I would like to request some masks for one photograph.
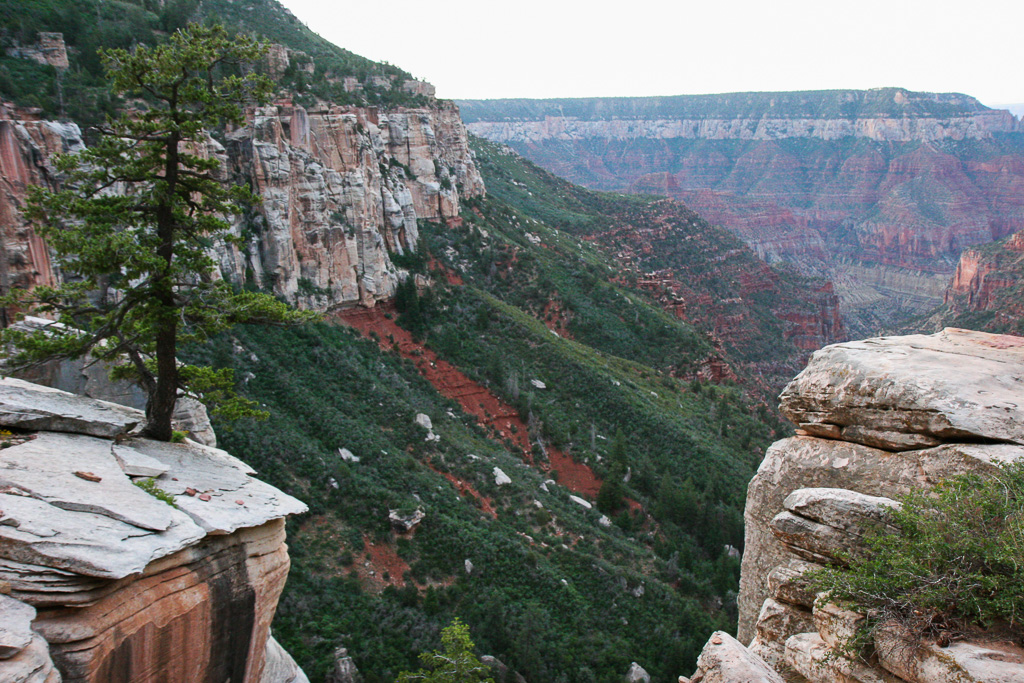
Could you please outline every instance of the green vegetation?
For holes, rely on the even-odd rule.
[[[894,620],[917,634],[956,636],[972,631],[1014,632],[1018,637],[1024,629],[1024,463],[1003,464],[995,476],[966,475],[950,478],[931,490],[916,491],[901,499],[902,508],[891,512],[890,528],[880,527],[865,536],[866,551],[849,558],[849,566],[822,570],[814,575],[815,589],[829,591],[832,600],[847,601],[853,608],[868,615],[866,626],[851,647],[869,640],[874,630]]]
[[[177,508],[173,495],[169,494],[158,486],[154,478],[148,478],[144,479],[135,479],[132,483],[139,488],[172,507]]]
[[[90,352],[95,358],[116,364],[115,375],[137,381],[148,392],[146,436],[167,442],[172,436],[171,419],[179,390],[202,397],[224,416],[263,415],[252,402],[234,394],[232,372],[192,366],[178,367],[178,342],[200,342],[238,322],[259,321],[268,324],[299,324],[315,316],[297,312],[265,293],[239,291],[211,277],[216,265],[209,248],[215,239],[230,240],[230,224],[221,217],[241,212],[240,202],[255,200],[245,187],[227,186],[216,176],[220,161],[200,155],[207,129],[223,123],[239,124],[245,119],[239,103],[248,98],[259,101],[268,97],[269,84],[262,76],[225,74],[223,70],[261,58],[266,47],[248,38],[229,39],[223,28],[190,25],[156,48],[114,49],[99,51],[112,86],[117,93],[147,98],[149,109],[108,120],[95,144],[80,153],[58,156],[54,163],[66,176],[61,190],[51,191],[38,186],[29,187],[27,213],[54,252],[67,281],[59,286],[14,291],[5,304],[54,315],[60,324],[32,332],[4,329],[2,339],[20,349],[10,360],[14,368],[53,358],[78,358]],[[122,194],[106,193],[112,185],[126,188]]]
[[[48,118],[66,117],[80,124],[95,124],[114,112],[121,100],[111,97],[104,77],[100,49],[129,49],[139,44],[154,46],[191,21],[224,24],[232,34],[259,36],[305,53],[314,63],[314,74],[304,72],[301,55],[296,55],[278,85],[306,103],[316,96],[339,104],[368,104],[380,106],[423,105],[425,98],[403,92],[400,85],[412,76],[395,66],[374,62],[331,44],[310,30],[275,0],[78,0],[0,0],[0,96],[24,107],[40,107]],[[34,45],[38,32],[61,32],[69,49],[70,67],[61,73],[52,67],[4,54],[2,48]],[[365,82],[371,75],[395,80],[392,89],[370,86],[349,94],[342,88],[342,78],[349,76]]]
[[[441,639],[444,650],[420,654],[420,659],[424,668],[416,672],[402,672],[395,683],[412,683],[419,681],[426,683],[495,683],[489,675],[490,669],[481,663],[473,653],[474,645],[470,637],[469,628],[456,618],[451,625],[442,631]]]
[[[523,466],[522,459],[433,389],[410,363],[339,325],[317,324],[289,330],[248,325],[189,350],[188,361],[230,368],[247,379],[240,390],[272,414],[266,422],[216,420],[220,445],[242,457],[260,472],[260,477],[309,503],[311,512],[289,524],[289,547],[293,565],[275,623],[275,633],[315,681],[322,678],[338,645],[346,646],[368,682],[393,681],[399,671],[415,667],[415,653],[437,648],[439,631],[457,615],[471,627],[480,652],[494,655],[531,680],[618,681],[632,661],[641,661],[663,681],[690,669],[709,631],[734,628],[735,560],[721,557],[718,541],[709,538],[707,552],[672,526],[657,527],[641,519],[607,529],[598,523],[599,513],[571,502],[564,486],[540,487],[547,475]],[[391,586],[369,579],[362,564],[367,541],[393,547],[409,569],[391,569]],[[396,539],[389,528],[388,510],[421,507],[427,516],[411,538]],[[644,403],[639,365],[626,363],[618,386],[605,382],[624,402]],[[442,472],[468,483],[494,507],[496,519],[482,510],[483,498],[459,496]],[[719,527],[724,507],[700,488],[693,499],[708,506],[709,527]],[[428,442],[412,418],[421,411],[430,415],[440,442]],[[660,442],[666,458],[684,456],[667,437]],[[514,481],[498,488],[491,470],[497,465]],[[338,448],[348,448],[360,462],[342,460]],[[732,512],[737,525],[728,542],[740,540],[738,512]],[[582,394],[576,397],[581,415],[588,399]],[[475,565],[471,574],[464,569],[466,558]],[[648,414],[672,415],[667,408]]]

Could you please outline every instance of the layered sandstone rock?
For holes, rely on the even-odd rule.
[[[300,106],[276,106],[256,110],[249,125],[231,134],[227,150],[213,149],[235,173],[249,178],[263,201],[256,215],[243,217],[235,227],[245,242],[244,246],[223,245],[219,254],[223,276],[236,282],[252,281],[268,287],[299,306],[321,309],[356,304],[371,305],[394,294],[399,275],[389,256],[417,250],[417,220],[443,221],[459,215],[460,197],[479,196],[485,188],[471,156],[464,128],[454,107],[441,105],[429,109],[408,109],[382,112],[375,109],[334,107],[308,112]]]
[[[289,104],[256,109],[245,126],[229,134],[226,147],[210,137],[200,153],[220,160],[223,179],[248,182],[263,201],[250,215],[234,217],[234,229],[242,244],[221,244],[214,246],[222,277],[237,283],[264,286],[297,306],[322,310],[358,304],[369,306],[393,295],[401,274],[390,257],[418,249],[418,220],[445,221],[459,215],[460,198],[480,196],[485,190],[456,107],[440,101],[430,108],[380,111],[374,108],[328,107],[311,111]],[[79,150],[83,145],[76,125],[33,120],[8,106],[0,108],[0,221],[4,252],[0,261],[0,290],[59,282],[46,247],[22,215],[27,185],[57,186],[52,161],[54,154]],[[274,57],[279,67],[288,57],[286,51]]]
[[[268,633],[289,566],[284,537],[284,517],[306,510],[301,502],[253,478],[251,468],[225,452],[193,442],[169,445],[132,436],[130,429],[142,418],[138,411],[14,380],[3,380],[3,421],[12,431],[0,453],[0,584],[11,591],[0,608],[19,615],[19,621],[5,619],[0,634],[0,681],[173,681],[224,680],[264,683],[304,679]],[[132,484],[146,478],[175,506]],[[278,677],[264,673],[268,656]]]
[[[989,109],[967,96],[884,89],[872,91],[757,93],[632,99],[468,101],[461,103],[470,131],[508,146],[556,174],[594,189],[662,194],[682,200],[711,221],[732,230],[766,261],[787,260],[807,274],[833,279],[848,323],[855,331],[872,332],[907,314],[922,314],[937,307],[962,250],[999,239],[1024,228],[1024,160],[1018,143],[1024,129],[1010,112]]]
[[[967,249],[962,253],[953,278],[944,294],[944,310],[943,320],[955,320],[958,316],[982,313],[992,317],[985,323],[985,329],[1018,329],[1024,317],[1024,303],[1020,296],[1020,288],[1024,280],[1024,231],[1020,231],[1005,239],[984,247]]]
[[[736,656],[761,661],[789,680],[819,683],[967,683],[1024,681],[1024,651],[1012,643],[985,643],[962,640],[946,646],[908,634],[893,626],[878,631],[867,659],[848,658],[845,646],[866,617],[813,594],[806,573],[826,564],[842,564],[862,551],[865,530],[885,524],[900,495],[936,484],[958,474],[992,475],[1001,463],[1024,460],[1024,415],[1017,407],[1024,390],[1024,338],[948,329],[934,335],[880,338],[830,346],[814,354],[808,366],[782,393],[782,411],[801,428],[799,436],[779,441],[770,448],[749,487],[745,514],[746,532],[739,601],[739,639],[751,645]],[[728,674],[723,666],[716,666],[717,680],[733,683],[754,679]]]

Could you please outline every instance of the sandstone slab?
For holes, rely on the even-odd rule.
[[[66,510],[30,496],[0,492],[0,510],[4,511],[0,523],[0,558],[20,563],[45,566],[93,577],[118,579],[139,573],[152,561],[178,551],[200,540],[206,533],[185,514],[152,497],[151,507],[161,506],[168,521],[168,529],[161,531],[145,529],[95,513]]]
[[[167,514],[167,505],[133,485],[113,454],[110,441],[81,435],[80,434],[40,433],[36,438],[0,451],[0,486],[12,489],[66,510],[94,513],[144,529],[155,531],[166,531],[172,523],[172,516]],[[91,473],[93,478],[83,477],[75,472]]]
[[[899,451],[922,447],[930,438],[944,441],[983,440],[1024,443],[1024,347],[1024,338],[948,328],[936,334],[878,338],[832,345],[815,352],[806,368],[782,391],[780,409],[795,423],[822,423],[844,427],[843,438]],[[886,437],[887,432],[902,436]]]
[[[77,433],[100,437],[110,438],[129,431],[144,421],[144,414],[140,411],[104,401],[86,398],[12,378],[0,378],[0,426],[22,429]]]
[[[175,497],[175,502],[200,528],[209,533],[231,533],[240,528],[258,526],[270,520],[304,512],[308,509],[303,503],[279,490],[248,475],[252,470],[242,462],[223,451],[193,443],[176,444],[144,440],[134,440],[131,447],[168,467],[166,473],[156,480],[159,487]],[[193,489],[201,494],[193,496],[186,495],[187,489]]]

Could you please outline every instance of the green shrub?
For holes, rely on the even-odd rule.
[[[829,591],[831,599],[846,602],[869,616],[858,640],[873,633],[879,626],[894,619],[918,634],[945,632],[952,635],[979,628],[1007,629],[1020,633],[1024,624],[1024,461],[1002,466],[995,476],[964,475],[951,478],[930,490],[916,491],[902,498],[902,508],[893,511],[887,520],[899,533],[880,525],[864,537],[867,551],[849,559],[849,567],[820,570],[811,576],[816,591]]]

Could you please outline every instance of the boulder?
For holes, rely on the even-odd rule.
[[[842,650],[851,642],[864,623],[865,615],[851,610],[846,609],[832,603],[818,603],[813,610],[813,622],[816,630],[826,644],[831,648],[837,650]]]
[[[772,531],[794,554],[812,562],[844,563],[843,557],[857,554],[863,547],[861,538],[872,525],[885,525],[888,510],[900,506],[897,502],[885,497],[869,496],[845,489],[827,488],[808,488],[794,491],[782,503],[788,509],[775,516],[770,524]]]
[[[722,631],[717,631],[711,637],[704,647],[697,661],[697,670],[688,683],[786,683],[780,675],[738,641]]]
[[[650,676],[646,670],[636,662],[631,662],[630,666],[625,676],[625,683],[650,683],[651,679]]]
[[[9,377],[0,378],[0,426],[21,429],[76,433],[109,438],[128,432],[146,419],[141,411],[108,402],[83,397]]]
[[[429,416],[422,413],[420,413],[415,416],[414,421],[415,424],[429,431],[432,431],[432,422]]]
[[[30,643],[11,658],[0,661],[0,679],[5,683],[61,683],[62,678],[51,658],[46,641],[39,635],[33,634]]]
[[[495,479],[495,485],[501,486],[513,483],[511,479],[504,471],[497,467],[493,467],[493,475]]]
[[[772,569],[767,578],[768,588],[770,594],[775,600],[809,609],[813,607],[816,595],[808,584],[805,574],[816,569],[820,569],[821,565],[798,560],[791,560],[785,564]]]
[[[780,397],[783,414],[806,430],[813,424],[835,425],[842,428],[842,439],[897,451],[935,445],[936,441],[971,441],[979,439],[1024,444],[1024,371],[1024,339],[951,328],[935,334],[877,338],[831,345],[814,353],[807,367],[785,389]]]
[[[425,519],[426,515],[424,511],[419,509],[407,514],[403,514],[398,509],[393,510],[389,510],[389,521],[393,529],[400,534],[409,533]]]
[[[328,674],[326,679],[326,683],[362,683],[363,679],[352,659],[349,655],[346,648],[342,647],[336,650],[334,654],[334,665]]]
[[[592,504],[588,501],[580,497],[574,495],[570,495],[569,498],[571,501],[587,509],[592,509]]]
[[[782,502],[785,508],[796,515],[816,521],[857,536],[862,536],[867,528],[886,522],[889,510],[901,506],[895,501],[885,497],[868,495],[841,488],[803,488],[792,493]]]

